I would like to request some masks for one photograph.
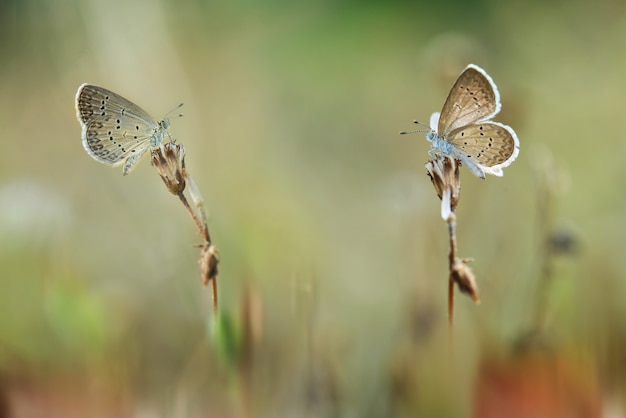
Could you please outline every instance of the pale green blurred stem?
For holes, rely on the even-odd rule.
[[[198,188],[191,176],[187,174],[187,180],[188,182],[190,195],[195,206],[200,215],[202,222],[203,228],[202,233],[208,243],[211,243],[211,240],[208,229],[208,223],[206,213],[204,207],[204,201]]]
[[[555,229],[556,200],[559,189],[558,174],[551,152],[546,149],[541,149],[541,154],[536,150],[537,158],[533,159],[533,171],[537,194],[537,219],[538,235],[540,240],[539,247],[540,273],[536,293],[536,307],[531,328],[531,332],[539,334],[545,330],[547,316],[549,309],[549,300],[550,290],[553,279],[553,260],[554,256],[550,246],[550,236]]]

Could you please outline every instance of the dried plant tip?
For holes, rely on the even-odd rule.
[[[474,302],[479,303],[478,289],[473,272],[467,264],[471,259],[455,259],[450,272],[450,277],[457,285],[462,293],[469,295],[473,300]]]
[[[181,194],[185,190],[186,184],[185,182],[186,172],[184,159],[185,155],[184,145],[173,142],[162,144],[158,147],[153,149],[151,153],[151,163],[156,169],[168,189],[172,194],[177,195]]]
[[[200,260],[199,261],[202,279],[205,286],[212,280],[216,279],[218,272],[218,268],[217,268],[219,261],[218,253],[216,247],[210,243],[206,243],[201,252]]]
[[[428,161],[425,165],[427,173],[431,180],[438,196],[442,201],[442,205],[441,214],[443,219],[447,220],[458,204],[460,196],[460,179],[459,175],[460,161],[443,156],[437,156],[435,159]]]

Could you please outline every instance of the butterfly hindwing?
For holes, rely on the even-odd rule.
[[[501,173],[501,168],[506,167],[512,163],[516,158],[519,152],[519,141],[513,129],[506,125],[497,122],[485,121],[459,128],[451,132],[448,140],[458,152],[459,156],[466,160],[470,160],[476,164],[489,174]]]

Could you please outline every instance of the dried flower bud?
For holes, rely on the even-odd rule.
[[[460,179],[459,175],[460,161],[443,156],[437,156],[436,158],[427,162],[425,166],[429,177],[434,186],[438,196],[442,201],[441,215],[444,220],[447,220],[458,204],[460,196]]]
[[[479,302],[478,289],[473,272],[466,264],[471,260],[467,259],[455,259],[450,272],[450,277],[457,285],[460,291],[468,295],[477,303]]]
[[[218,271],[217,267],[219,260],[218,253],[216,247],[210,243],[206,243],[201,252],[200,260],[199,261],[202,279],[205,286],[212,280],[213,280],[217,277]]]
[[[170,192],[175,195],[179,195],[184,191],[186,186],[185,182],[186,172],[184,159],[185,155],[184,145],[173,142],[162,144],[158,147],[153,149],[151,153],[151,163],[156,169]]]

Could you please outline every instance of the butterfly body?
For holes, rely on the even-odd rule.
[[[502,168],[509,166],[517,157],[519,152],[519,141],[514,130],[508,126],[491,120],[501,109],[499,93],[495,84],[489,75],[478,66],[470,64],[460,75],[451,90],[441,112],[433,113],[430,120],[431,131],[427,133],[426,138],[432,144],[429,153],[432,157],[440,155],[460,160],[466,166],[478,177],[484,179],[486,174],[503,176]]]

